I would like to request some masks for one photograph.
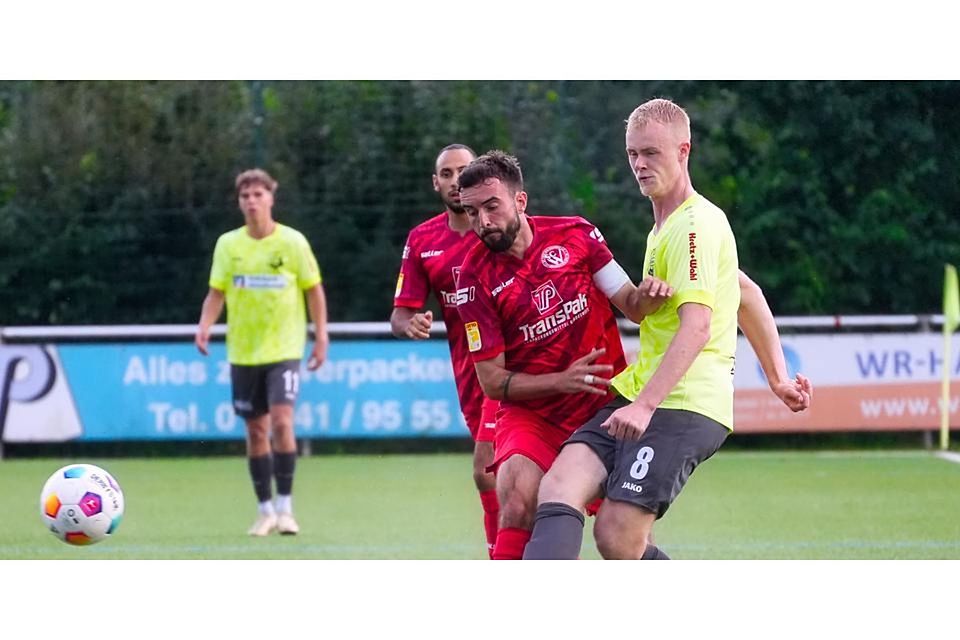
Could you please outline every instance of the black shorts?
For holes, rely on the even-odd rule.
[[[607,470],[608,476],[602,488],[606,498],[638,505],[662,517],[675,499],[697,465],[707,459],[717,451],[729,433],[728,429],[719,423],[700,414],[684,410],[658,409],[653,413],[648,427],[638,442],[614,439],[600,425],[616,410],[631,403],[619,394],[589,421],[570,436],[564,445],[576,442],[586,444],[596,453]]]
[[[299,378],[300,360],[289,360],[263,365],[231,365],[232,399],[235,413],[242,418],[255,418],[268,413],[270,406],[278,404],[295,404],[299,389]]]

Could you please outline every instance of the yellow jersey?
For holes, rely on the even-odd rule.
[[[278,223],[271,234],[259,240],[250,237],[245,226],[221,235],[216,244],[209,281],[210,287],[224,291],[227,309],[227,350],[229,363],[241,365],[258,365],[303,358],[306,339],[306,312],[303,292],[321,282],[321,274],[315,257],[306,238],[300,232]]]
[[[633,401],[658,368],[680,325],[678,307],[689,302],[702,304],[712,309],[709,340],[685,374],[660,405],[659,408],[680,409],[700,413],[733,430],[733,379],[737,338],[737,314],[740,302],[738,258],[735,239],[724,212],[699,194],[695,193],[670,214],[659,231],[654,227],[648,235],[644,262],[645,276],[654,276],[670,284],[675,292],[655,313],[644,318],[639,329],[640,345],[637,360],[614,379],[613,386],[626,398]]]

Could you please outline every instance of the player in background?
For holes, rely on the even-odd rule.
[[[654,224],[648,236],[644,262],[647,274],[664,280],[675,290],[670,300],[641,322],[639,359],[612,381],[618,395],[575,432],[542,480],[533,534],[524,556],[528,559],[577,558],[581,550],[585,506],[600,496],[605,497],[593,529],[598,548],[603,558],[668,559],[667,555],[648,542],[648,534],[680,492],[693,470],[720,447],[733,427],[733,374],[741,293],[736,242],[725,213],[693,189],[688,166],[691,143],[689,118],[683,109],[669,100],[654,99],[637,107],[627,121],[626,146],[628,161],[642,192],[653,204]],[[793,410],[809,407],[812,385],[799,373],[795,380],[771,380],[771,388]]]
[[[469,291],[458,287],[460,265],[468,250],[480,243],[460,203],[458,180],[461,171],[477,156],[470,148],[461,144],[451,144],[441,150],[436,158],[432,178],[434,190],[439,194],[445,210],[413,228],[409,233],[403,252],[390,322],[393,335],[418,340],[429,338],[433,320],[432,310],[422,310],[431,292],[436,296],[445,325],[461,410],[474,443],[473,478],[480,496],[488,553],[492,554],[497,528],[499,508],[495,488],[495,477],[485,468],[493,462],[493,448],[496,402],[487,401],[483,395],[467,347],[466,337],[457,310],[459,296],[469,296]]]
[[[461,268],[461,285],[473,291],[473,295],[461,301],[460,312],[481,385],[489,397],[501,400],[496,437],[497,489],[502,511],[494,558],[519,559],[530,536],[540,480],[579,421],[590,417],[614,395],[607,390],[611,377],[626,367],[611,302],[636,323],[657,311],[673,293],[670,286],[653,276],[645,278],[636,288],[613,258],[598,229],[580,217],[527,216],[522,174],[515,158],[494,150],[473,162],[460,177],[461,200],[484,244],[470,251]],[[758,287],[745,277],[751,303],[745,310],[752,343],[765,367],[784,363],[773,319]],[[766,312],[767,318],[753,316]]]
[[[252,169],[237,175],[235,185],[245,225],[220,236],[214,250],[208,293],[203,303],[195,343],[201,354],[208,355],[210,329],[227,305],[227,354],[230,365],[234,411],[245,420],[248,463],[258,504],[258,517],[248,532],[251,536],[265,536],[274,531],[286,535],[300,532],[292,510],[292,489],[296,458],[293,411],[299,388],[299,371],[306,344],[305,298],[317,335],[307,365],[310,370],[318,369],[327,357],[328,343],[326,302],[318,264],[306,238],[301,233],[274,220],[272,210],[278,182],[262,169]],[[276,503],[271,501],[273,479],[276,483]]]

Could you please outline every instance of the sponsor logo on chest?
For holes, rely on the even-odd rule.
[[[475,298],[475,287],[463,288],[459,288],[459,283],[461,268],[459,266],[451,268],[455,287],[455,291],[451,291],[440,290],[440,295],[444,305],[448,307],[455,307],[460,304],[463,304]]]
[[[286,287],[288,283],[286,276],[279,274],[251,274],[247,275],[234,275],[232,280],[234,289],[282,289]]]
[[[541,305],[550,305],[551,296],[556,296],[556,302],[545,308],[549,310],[559,304],[559,308],[551,314],[542,318],[535,323],[521,325],[519,329],[524,338],[524,342],[538,341],[563,330],[573,322],[584,316],[589,310],[587,294],[580,293],[575,299],[563,302],[552,286],[552,282],[549,289],[546,284],[533,292],[534,304],[540,309]]]

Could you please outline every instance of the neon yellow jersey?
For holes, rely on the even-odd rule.
[[[699,303],[712,308],[710,340],[682,378],[660,405],[661,408],[682,409],[702,414],[733,430],[733,379],[737,333],[737,313],[740,302],[737,250],[734,237],[724,212],[695,192],[669,216],[658,233],[655,228],[648,235],[644,262],[645,276],[654,276],[670,284],[676,292],[657,312],[644,318],[639,330],[640,346],[637,360],[614,379],[613,385],[626,398],[634,400],[659,366],[680,325],[678,307],[687,302]]]
[[[227,350],[229,363],[241,365],[258,365],[303,358],[306,340],[306,317],[303,291],[321,283],[321,275],[316,259],[307,240],[300,232],[278,223],[270,235],[259,240],[250,237],[245,226],[223,234],[216,243],[209,283],[210,287],[224,291],[227,308]]]

